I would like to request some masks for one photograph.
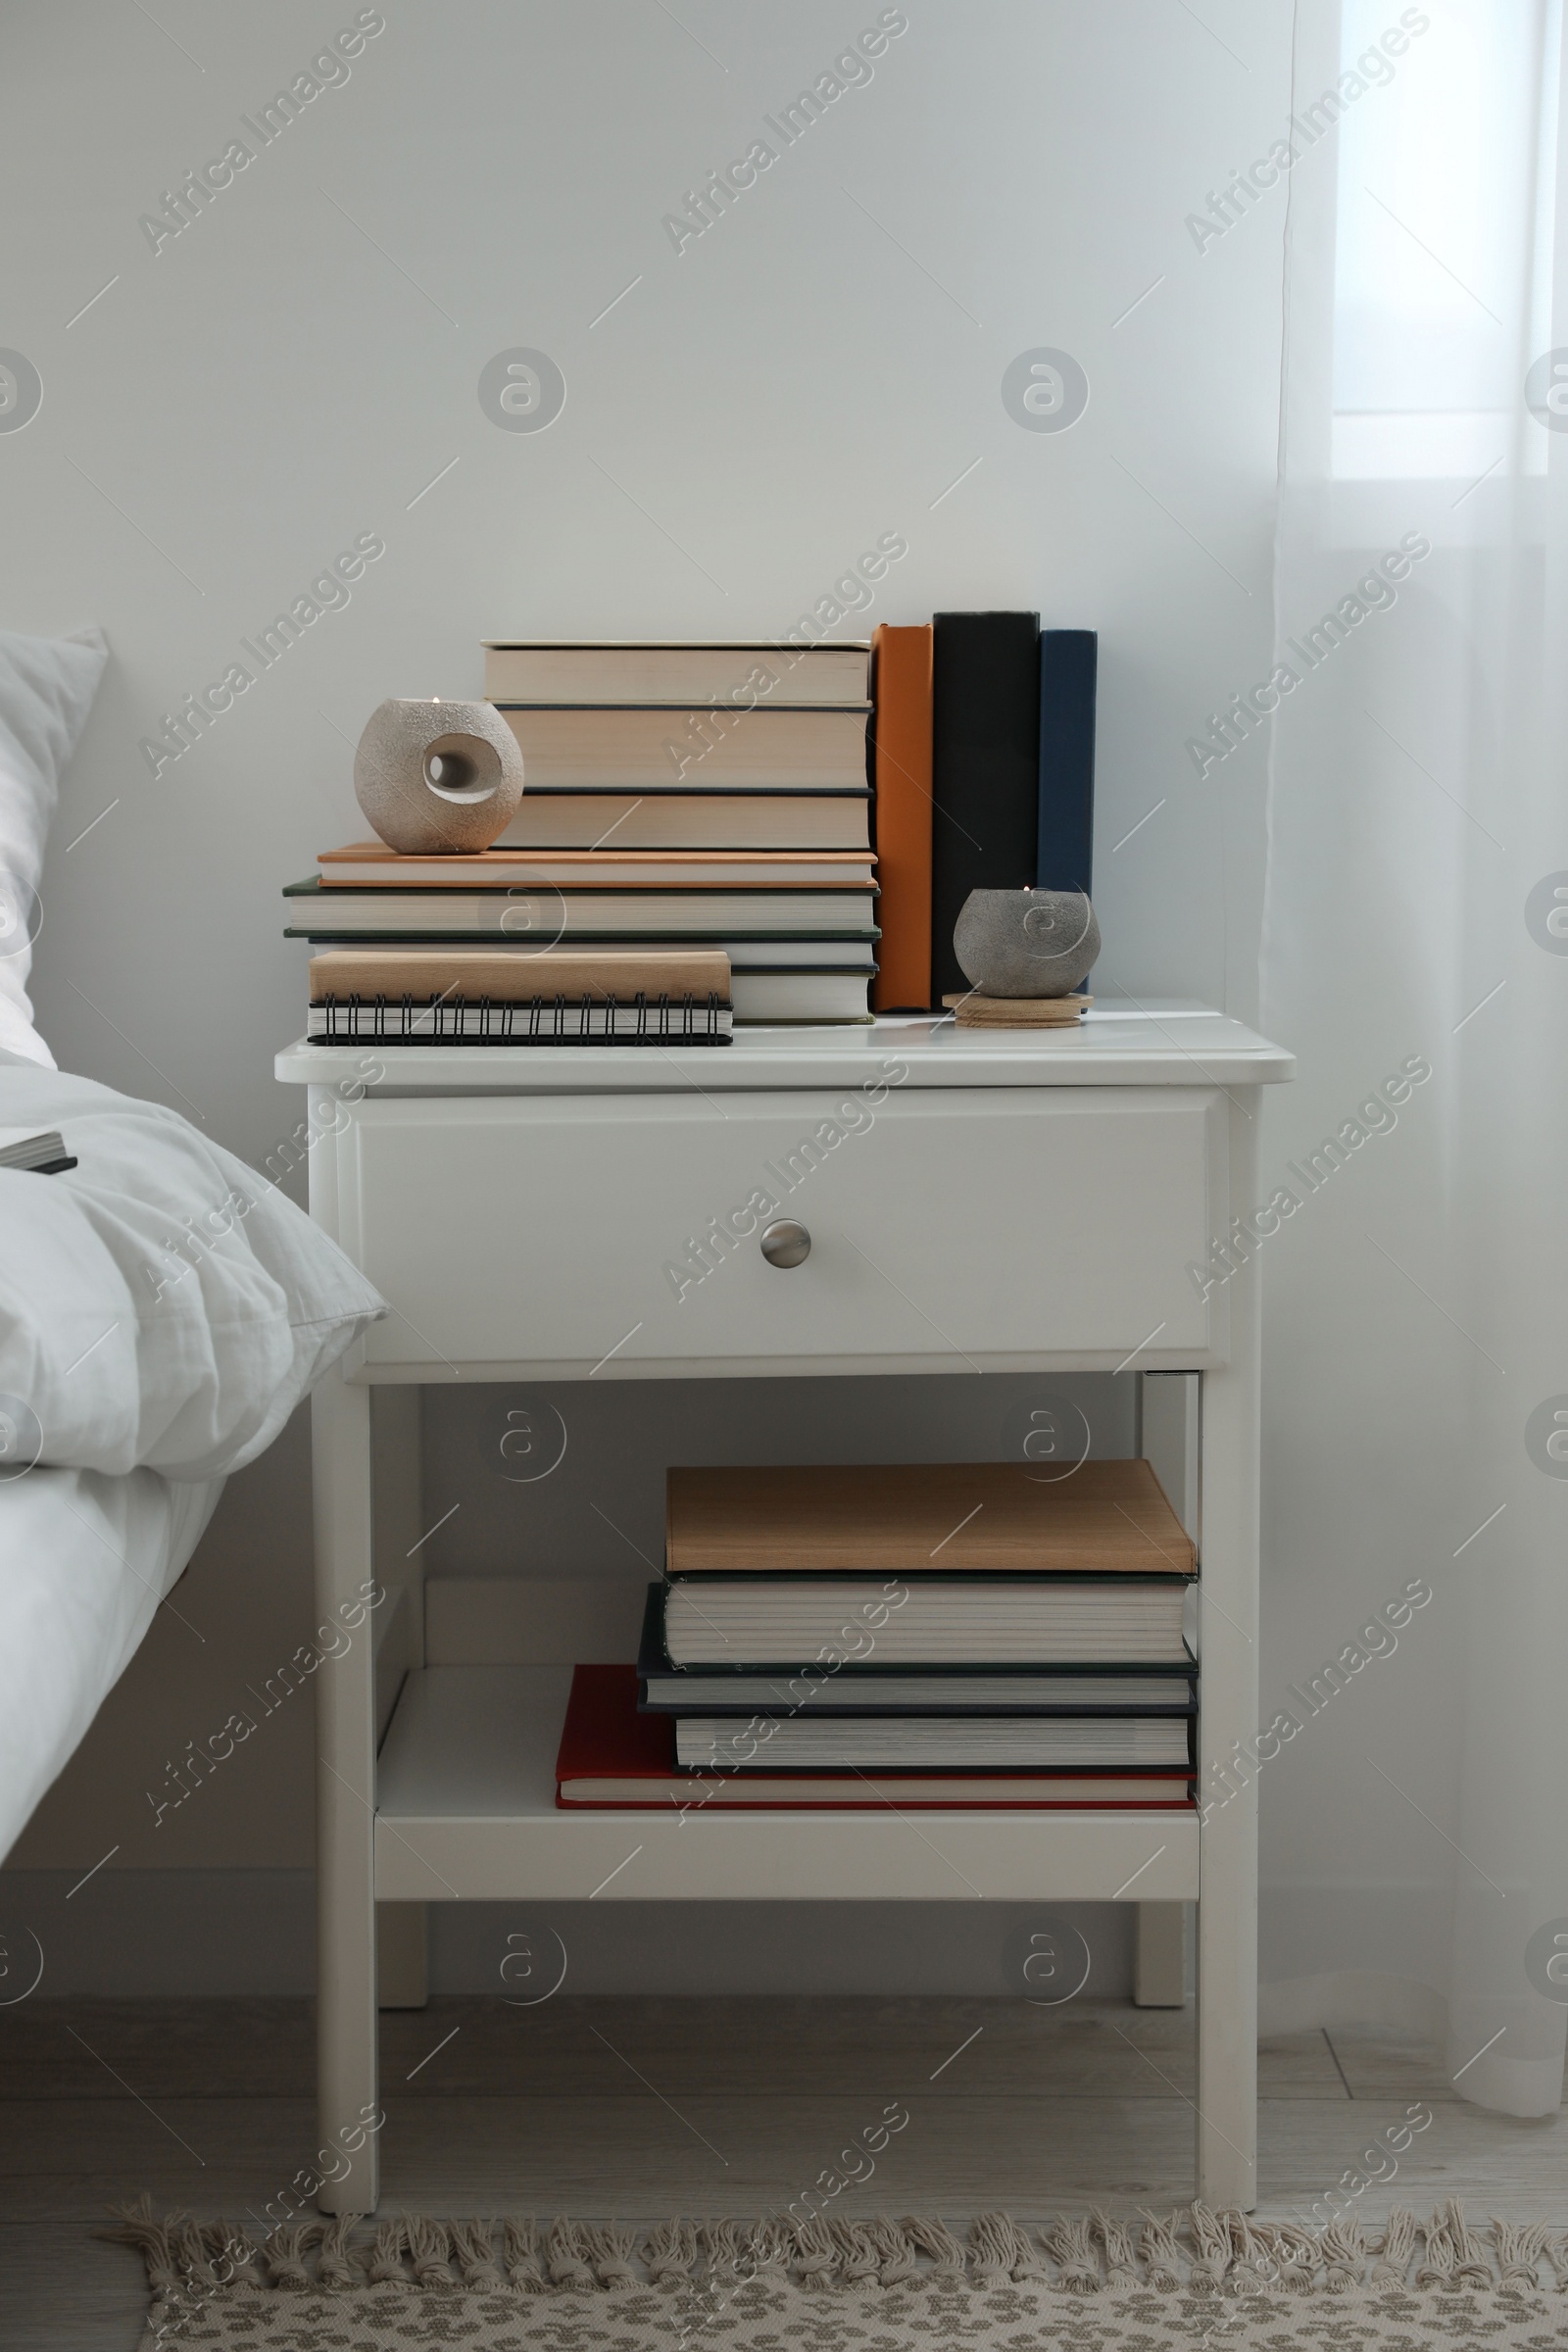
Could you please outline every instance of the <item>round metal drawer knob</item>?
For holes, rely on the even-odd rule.
[[[796,1220],[783,1219],[774,1222],[765,1229],[760,1238],[760,1247],[765,1259],[773,1266],[788,1270],[801,1265],[810,1253],[811,1240],[808,1230]]]

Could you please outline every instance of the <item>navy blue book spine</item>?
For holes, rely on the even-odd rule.
[[[1098,637],[1092,630],[1047,629],[1040,638],[1040,749],[1036,886],[1043,889],[1080,891],[1092,896],[1093,833]]]

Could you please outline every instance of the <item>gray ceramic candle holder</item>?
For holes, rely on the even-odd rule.
[[[499,837],[519,806],[524,782],[522,755],[506,718],[486,702],[392,699],[382,702],[367,723],[355,755],[354,785],[360,807],[382,841],[399,853],[433,855],[481,852]]]
[[[974,990],[993,998],[1050,998],[1070,995],[1086,977],[1101,952],[1101,934],[1092,905],[1084,893],[1027,889],[976,889],[968,895],[955,926],[954,945],[957,961]]]

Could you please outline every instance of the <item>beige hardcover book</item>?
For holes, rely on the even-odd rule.
[[[758,789],[737,793],[661,792],[634,796],[613,792],[570,793],[528,790],[494,848],[532,850],[791,851],[869,851],[869,798],[864,786],[798,794]]]
[[[659,997],[730,1000],[730,965],[725,953],[695,950],[635,953],[607,950],[582,953],[558,950],[535,956],[507,952],[381,949],[330,951],[310,959],[310,993],[313,1005],[351,998],[428,1001],[432,999],[527,1003],[537,998],[604,1001],[612,995],[625,1004],[640,992],[652,1000]]]
[[[497,706],[520,745],[527,786],[570,790],[612,788],[632,794],[703,785],[714,790],[844,788],[865,785],[868,703],[831,707],[760,703],[728,710],[706,706],[553,706],[501,703]]]
[[[862,641],[799,645],[772,642],[550,642],[485,641],[485,695],[496,703],[662,704],[683,709],[696,705],[742,707],[762,699],[775,704],[858,704],[867,698],[868,645]]]
[[[528,950],[530,944],[569,937],[575,946],[601,940],[608,950],[637,938],[655,942],[777,940],[784,943],[877,939],[871,891],[852,889],[626,889],[550,888],[420,889],[322,888],[315,877],[284,889],[285,935],[316,940],[459,938],[480,948],[494,941]]]
[[[778,852],[588,849],[544,851],[496,846],[480,852],[424,856],[398,852],[377,840],[319,853],[318,862],[322,888],[471,889],[588,888],[639,889],[871,888],[876,858],[868,851]]]
[[[1196,1551],[1146,1459],[1085,1461],[1066,1477],[1028,1463],[669,1469],[666,1481],[666,1565],[670,1575],[802,1572],[978,1574],[1064,1572],[1194,1575]]]

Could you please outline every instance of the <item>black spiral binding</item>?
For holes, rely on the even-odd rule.
[[[631,999],[555,996],[514,1001],[445,995],[417,1002],[407,992],[399,998],[328,995],[311,1007],[313,1017],[324,1016],[324,1030],[309,1042],[324,1046],[369,1041],[389,1046],[432,1044],[467,1047],[519,1044],[544,1046],[727,1045],[732,1041],[720,1018],[730,1005],[713,991],[701,1001],[689,993],[676,1000],[662,992],[650,1004],[646,992],[638,991]],[[634,1014],[635,1028],[616,1034],[616,1014]],[[464,1027],[465,1014],[478,1013],[478,1027]],[[566,1028],[568,1009],[579,1017],[576,1028]]]

